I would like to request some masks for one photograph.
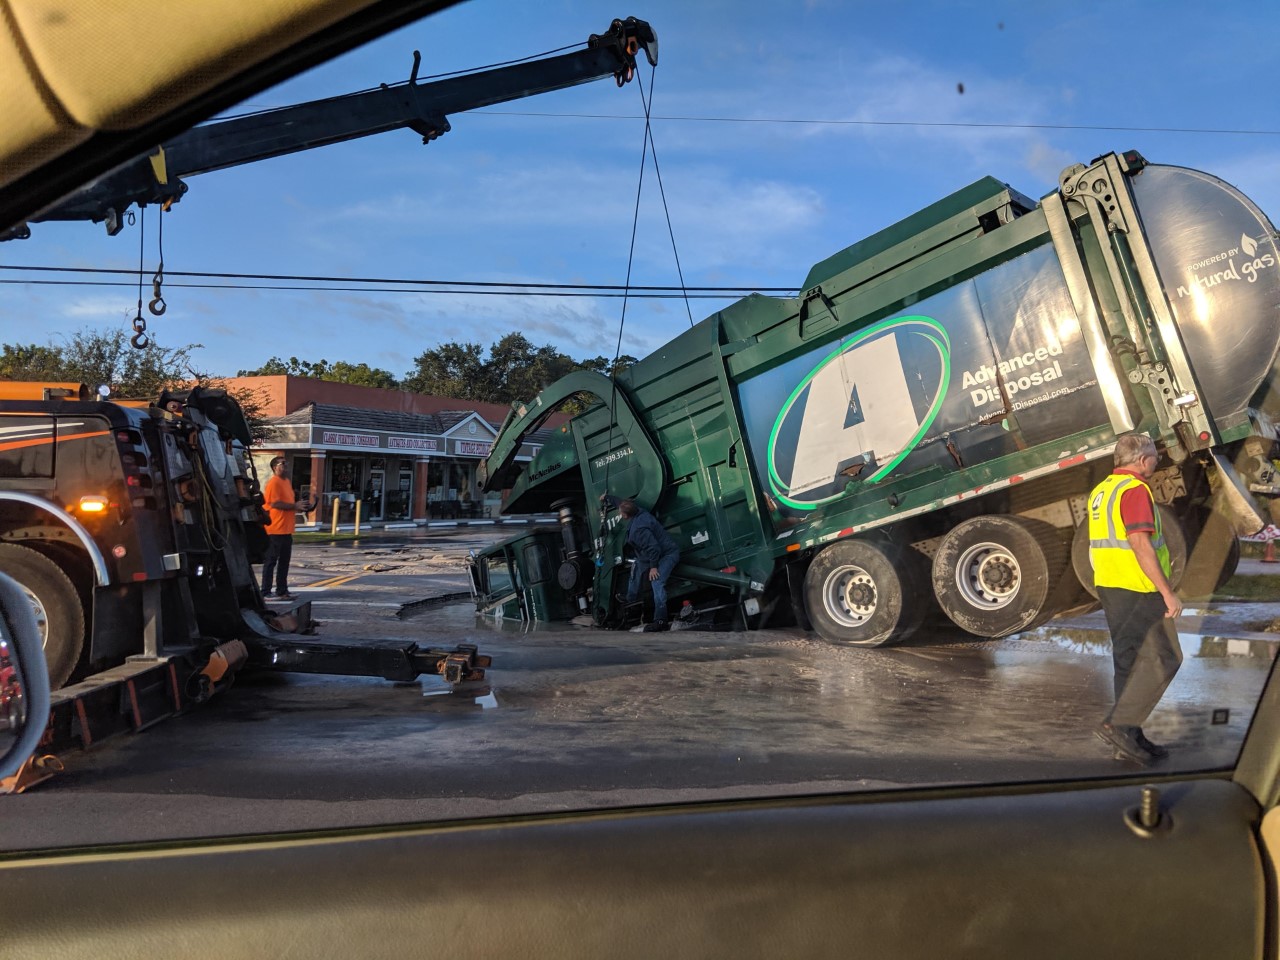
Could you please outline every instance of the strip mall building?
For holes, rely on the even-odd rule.
[[[337,501],[342,522],[349,522],[360,499],[363,520],[410,522],[442,517],[496,516],[500,495],[483,493],[476,480],[477,466],[487,456],[508,409],[505,405],[453,399],[290,376],[232,377],[225,383],[231,391],[252,390],[268,423],[265,440],[255,445],[252,453],[260,477],[267,477],[271,458],[285,455],[298,496],[308,497],[313,489],[321,494],[321,502],[309,519],[327,522]],[[527,461],[538,448],[536,433],[517,458]]]

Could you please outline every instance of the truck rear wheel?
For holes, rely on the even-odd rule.
[[[1014,516],[995,515],[972,518],[956,526],[943,539],[934,557],[932,576],[934,593],[943,611],[958,627],[982,637],[1000,637],[1037,626],[1059,611],[1076,591],[1074,582],[1062,583],[1071,576],[1068,549],[1063,536],[1051,525]]]
[[[73,583],[55,563],[37,551],[15,544],[0,544],[0,569],[14,578],[32,602],[41,635],[52,689],[57,689],[64,685],[79,661],[84,642],[85,616],[79,595]]]
[[[827,641],[862,646],[879,646],[905,639],[918,628],[929,604],[921,602],[922,585],[913,574],[914,557],[891,544],[851,539],[835,543],[820,552],[811,563],[805,576],[804,591],[806,611],[813,628]]]
[[[1182,582],[1187,563],[1187,539],[1182,524],[1170,508],[1158,504],[1161,527],[1170,556],[1171,575],[1170,582],[1176,590]],[[1071,555],[1073,569],[1080,583],[1093,598],[1097,597],[1089,551],[1088,520],[1077,526],[1072,544]]]

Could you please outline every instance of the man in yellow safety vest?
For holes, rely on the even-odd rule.
[[[1170,583],[1170,560],[1149,483],[1160,460],[1153,439],[1141,434],[1120,435],[1114,453],[1114,470],[1092,491],[1088,504],[1090,554],[1097,590],[1111,635],[1113,650],[1115,706],[1094,733],[1114,750],[1114,757],[1142,764],[1167,756],[1168,749],[1147,739],[1141,728],[1177,672],[1183,658],[1173,621],[1183,608]]]

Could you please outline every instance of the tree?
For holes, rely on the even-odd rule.
[[[579,362],[550,345],[535,346],[520,332],[511,332],[489,347],[487,359],[480,344],[448,342],[424,352],[415,359],[416,368],[405,375],[400,386],[414,392],[467,400],[506,403],[530,400],[547,386],[569,373],[583,368],[603,373],[618,372],[636,361],[634,357],[621,355],[616,362],[602,356]],[[576,412],[585,406],[576,399],[566,410]]]
[[[393,373],[382,368],[370,367],[367,363],[351,364],[345,361],[337,361],[331,367],[328,373],[320,378],[324,380],[385,389],[396,389],[400,385]]]
[[[638,362],[636,357],[626,354],[621,354],[615,359],[611,359],[604,356],[599,356],[582,361],[580,367],[606,375],[617,374]]]
[[[0,344],[0,380],[83,382],[93,389],[101,385],[108,386],[113,397],[154,400],[166,389],[185,389],[195,385],[223,389],[240,405],[255,439],[265,439],[266,418],[263,413],[268,397],[261,391],[246,387],[231,388],[226,379],[193,368],[192,352],[201,346],[194,344],[172,349],[160,347],[153,338],[148,348],[138,349],[130,345],[128,331],[121,329],[104,331],[85,328],[70,336],[63,345]]]
[[[122,328],[106,331],[85,328],[70,337],[63,349],[63,364],[70,380],[83,382],[93,388],[99,385],[109,385],[113,395],[127,398],[146,399],[155,398],[166,387],[182,384],[191,378],[192,351],[201,348],[201,344],[191,344],[176,348],[164,348],[153,338],[149,346],[141,350],[131,346],[128,332]]]
[[[511,402],[531,399],[547,386],[567,374],[581,367],[579,363],[550,345],[535,347],[522,333],[510,333],[490,347],[490,356],[484,367],[486,392],[489,398],[497,402]]]
[[[300,360],[296,357],[290,357],[287,362],[278,357],[273,357],[257,369],[238,371],[237,377],[287,375],[389,389],[394,389],[400,386],[392,372],[381,368],[371,367],[367,363],[352,364],[342,360],[332,364],[323,359],[313,362]]]
[[[482,357],[483,349],[480,344],[445,343],[431,350],[425,351],[415,359],[416,369],[406,374],[402,381],[403,388],[418,393],[472,400],[487,400],[488,384],[484,374]]]
[[[290,375],[291,371],[288,365],[279,358],[273,356],[259,368],[253,369],[241,369],[237,371],[236,377],[273,376]],[[298,363],[297,358],[290,358],[294,365]],[[296,372],[292,375],[302,375]]]
[[[58,381],[63,379],[63,368],[61,352],[56,347],[39,345],[3,344],[0,348],[0,378],[14,380]]]
[[[85,328],[67,337],[63,344],[33,345],[0,344],[0,376],[21,380],[45,380],[81,382],[93,389],[105,384],[115,396],[143,399],[155,398],[166,386],[179,384],[189,380],[193,351],[201,347],[197,343],[175,348],[164,348],[153,339],[146,349],[134,349],[130,343],[130,335],[126,329],[98,330]]]

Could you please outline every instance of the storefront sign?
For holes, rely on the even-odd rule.
[[[366,434],[344,433],[333,431],[323,431],[321,442],[327,445],[353,446],[377,448],[379,444],[379,436]]]
[[[435,451],[440,449],[438,440],[434,438],[399,436],[390,436],[388,440],[388,448],[393,449],[418,450]]]
[[[491,451],[492,443],[458,440],[456,443],[456,453],[460,456],[468,456],[487,457]]]

